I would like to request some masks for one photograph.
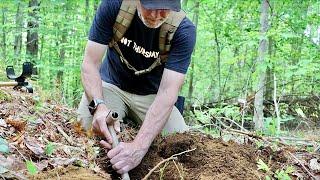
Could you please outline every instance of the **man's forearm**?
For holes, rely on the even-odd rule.
[[[81,71],[82,82],[84,89],[89,100],[94,98],[103,99],[102,88],[102,83],[101,78],[99,72],[99,67],[95,65],[92,63],[84,63],[82,66],[82,73]]]
[[[150,107],[147,113],[144,121],[140,129],[138,134],[135,139],[136,142],[147,148],[151,145],[152,142],[155,138],[162,130],[168,120],[169,117],[172,111],[174,104],[175,101],[169,99],[176,99],[176,95],[171,95],[173,97],[168,97],[169,95],[165,93],[161,93],[160,95],[157,95],[154,101]]]
[[[81,67],[81,74],[83,86],[87,96],[89,100],[96,98],[102,99],[103,98],[102,89],[102,83],[100,75],[99,70],[101,64],[101,60],[106,50],[107,46],[88,40],[86,47],[84,56],[84,60]]]

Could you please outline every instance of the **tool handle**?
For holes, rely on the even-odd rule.
[[[112,144],[112,148],[116,147],[119,143],[119,141],[117,137],[116,133],[114,129],[114,126],[113,125],[111,126],[108,125],[108,129],[112,137],[113,143]]]
[[[108,124],[108,129],[111,135],[113,141],[112,146],[112,148],[114,148],[119,144],[119,140],[118,139],[113,125],[111,125],[109,126]],[[130,180],[129,174],[127,173],[125,173],[121,175],[122,180]],[[118,114],[115,112],[114,111],[111,115],[114,121],[116,121],[118,117]]]
[[[18,84],[18,82],[0,82],[0,87],[14,86],[17,86]]]

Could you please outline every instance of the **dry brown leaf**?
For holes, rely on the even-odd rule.
[[[43,149],[44,145],[40,144],[35,138],[30,137],[26,137],[24,143],[25,141],[26,146],[34,153],[37,155],[42,155],[44,154],[44,150]]]
[[[0,162],[1,166],[9,170],[14,171],[24,170],[25,168],[25,163],[21,159],[16,157],[16,155],[11,155],[7,157],[7,158],[0,154]]]
[[[9,118],[5,120],[7,124],[11,125],[13,127],[18,131],[20,132],[24,131],[25,127],[26,127],[27,121],[18,120],[14,120],[14,119]]]
[[[76,134],[83,136],[88,136],[86,137],[91,138],[95,136],[94,132],[93,132],[92,128],[86,131],[83,127],[80,121],[75,121],[73,124],[73,128]]]
[[[78,121],[73,123],[73,128],[77,134],[81,135],[85,135],[85,132],[82,127],[81,122]]]
[[[49,163],[48,162],[46,159],[45,161],[41,161],[37,163],[36,164],[38,170],[41,171],[46,168],[47,168]]]
[[[64,166],[69,165],[76,161],[78,159],[74,158],[52,158],[51,160],[50,158],[49,164],[50,164],[55,167],[60,166]]]
[[[9,142],[16,142],[16,144],[20,144],[24,138],[24,133],[20,133],[9,140],[11,141]]]
[[[304,179],[305,176],[304,173],[296,171],[291,174],[297,177],[297,179]]]
[[[95,135],[95,134],[92,128],[90,129],[86,132],[87,137],[90,138],[94,137]]]

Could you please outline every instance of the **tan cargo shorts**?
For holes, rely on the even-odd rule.
[[[118,113],[120,119],[126,118],[132,120],[136,123],[141,124],[144,120],[147,112],[149,108],[153,102],[156,96],[155,94],[149,95],[138,95],[126,92],[122,90],[116,86],[110,83],[102,82],[104,99],[108,108]],[[164,127],[162,132],[165,133],[183,132],[188,130],[190,128],[186,124],[181,114],[178,109],[174,105],[174,107],[168,120]],[[83,128],[87,130],[91,128],[92,124],[92,116],[87,108],[89,103],[85,94],[85,92],[83,95],[77,111],[78,116],[78,120],[81,121]]]

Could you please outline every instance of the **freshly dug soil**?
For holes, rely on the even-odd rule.
[[[177,156],[175,160],[170,160],[163,163],[147,178],[150,179],[197,179],[195,180],[201,179],[206,180],[211,179],[228,180],[233,179],[248,180],[265,179],[266,175],[273,176],[273,172],[280,171],[293,164],[287,157],[286,152],[292,151],[290,149],[274,151],[269,147],[257,148],[255,144],[249,141],[243,144],[239,144],[233,141],[226,142],[221,139],[212,137],[196,132],[188,132],[190,133],[176,134],[165,137],[158,137],[154,142],[139,166],[130,171],[130,179],[143,179],[150,171],[153,168],[161,162],[175,155],[186,151],[193,150]],[[259,159],[266,163],[271,170],[268,174],[258,169],[257,163]],[[103,164],[105,170],[110,174],[112,174],[112,179],[118,179],[119,177],[110,167],[106,169],[106,164]],[[305,174],[303,177],[307,177]]]
[[[162,139],[158,139],[151,148],[141,164],[133,170],[130,173],[132,179],[141,179],[155,166],[163,159],[169,158],[171,156],[178,153],[196,148],[195,150],[178,156],[178,158],[175,162],[170,161],[165,165],[159,166],[163,169],[153,173],[150,177],[150,179],[155,179],[162,177],[165,179],[180,179],[181,176],[187,179],[257,179],[262,178],[263,174],[257,170],[257,159],[260,153],[250,145],[240,145],[232,141],[225,142],[220,139],[213,139],[204,135],[198,134],[186,134],[176,134]]]
[[[58,179],[65,180],[89,180],[87,179],[94,180],[111,180],[111,177],[103,177],[97,174],[90,170],[84,168],[72,166],[70,166],[66,168],[60,167],[61,168],[56,168],[52,170],[41,173],[34,176],[29,177],[30,179],[35,180],[41,180],[45,179],[50,180],[54,180]]]

